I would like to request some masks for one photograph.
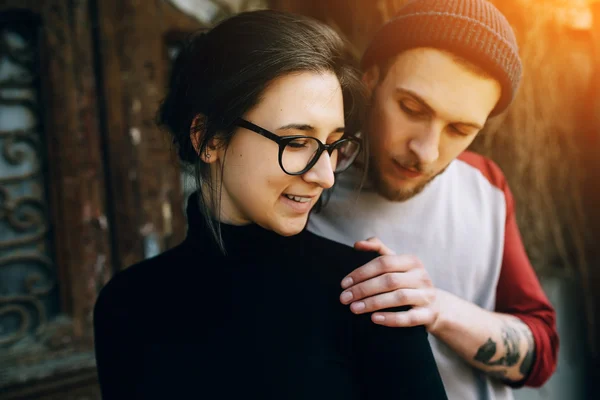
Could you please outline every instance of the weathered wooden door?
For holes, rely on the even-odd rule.
[[[200,28],[202,24],[163,0],[140,1],[132,0],[0,0],[0,399],[98,399],[93,348],[92,313],[97,293],[115,271],[170,247],[180,241],[184,234],[183,201],[180,170],[165,135],[156,129],[153,122],[154,113],[163,93],[169,65],[169,56],[184,33]]]

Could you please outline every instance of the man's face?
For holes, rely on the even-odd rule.
[[[419,193],[430,181],[445,170],[449,163],[468,147],[482,127],[501,96],[500,83],[459,62],[450,54],[434,49],[420,48],[404,52],[391,61],[385,77],[378,67],[373,67],[365,73],[364,80],[371,94],[371,101],[366,130],[370,136],[371,144],[370,178],[381,195],[393,201],[404,201]]]

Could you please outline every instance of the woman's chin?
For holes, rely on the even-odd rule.
[[[302,218],[292,218],[294,219],[286,218],[285,220],[279,221],[272,226],[272,230],[278,234],[282,236],[293,236],[298,234],[302,232],[306,225],[308,219],[308,215]]]

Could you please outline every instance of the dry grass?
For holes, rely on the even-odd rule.
[[[582,123],[588,98],[593,66],[591,42],[565,25],[556,7],[548,7],[548,2],[516,0],[510,2],[497,1],[511,19],[519,41],[524,67],[524,76],[520,90],[511,108],[503,115],[492,120],[472,148],[489,156],[501,165],[511,185],[518,207],[518,219],[530,258],[539,272],[585,272],[586,229],[582,198],[582,184],[584,167],[581,153],[582,135],[586,130]]]
[[[594,65],[592,36],[587,32],[574,29],[586,25],[586,9],[570,9],[577,3],[563,0],[547,1],[513,0],[496,0],[497,5],[508,17],[516,31],[524,67],[524,76],[520,90],[511,108],[504,114],[490,121],[485,130],[473,146],[474,150],[489,156],[501,166],[507,177],[516,200],[518,221],[527,251],[536,270],[543,275],[573,275],[582,283],[586,300],[588,321],[593,321],[593,299],[590,284],[590,265],[586,260],[591,246],[583,199],[583,185],[586,169],[584,153],[587,133],[598,130],[588,126],[590,122],[597,125],[598,121],[586,120],[586,111],[591,101]]]

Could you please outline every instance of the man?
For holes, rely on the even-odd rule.
[[[359,195],[356,190],[362,178],[358,169],[340,176],[328,205],[322,212],[311,217],[308,228],[315,233],[349,245],[362,238],[378,237],[355,244],[359,249],[379,251],[383,255],[344,278],[341,299],[355,313],[373,312],[373,322],[391,327],[425,325],[430,333],[431,344],[450,399],[512,399],[511,387],[541,386],[555,370],[558,346],[554,310],[544,294],[524,250],[515,218],[514,200],[503,175],[496,165],[484,157],[465,151],[490,117],[506,110],[517,90],[521,75],[521,64],[514,35],[505,17],[486,0],[419,0],[408,4],[378,32],[363,57],[364,81],[372,98],[365,131],[370,141],[369,179]],[[378,311],[401,305],[413,306],[409,311],[393,313]]]

